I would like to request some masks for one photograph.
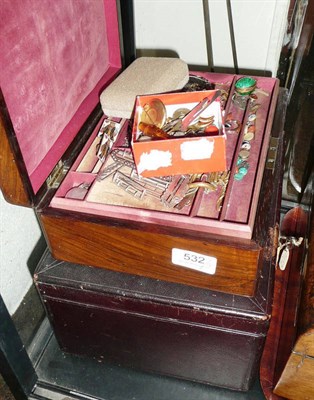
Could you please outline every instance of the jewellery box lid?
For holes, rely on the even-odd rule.
[[[0,84],[4,99],[13,127],[33,192],[36,194],[75,136],[99,101],[99,94],[113,79],[121,68],[118,16],[116,0],[23,0],[2,0],[0,10],[1,25]]]

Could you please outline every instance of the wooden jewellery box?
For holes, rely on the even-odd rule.
[[[1,26],[1,82],[0,183],[3,194],[9,202],[34,208],[52,254],[57,259],[224,292],[254,297],[263,262],[271,260],[276,243],[276,220],[280,190],[281,168],[282,123],[285,109],[283,95],[276,114],[277,123],[273,126],[279,89],[277,79],[261,77],[243,77],[234,75],[192,72],[188,90],[202,89],[200,82],[212,89],[220,90],[225,129],[227,170],[201,174],[196,182],[197,188],[182,207],[177,206],[195,182],[189,175],[172,176],[150,182],[138,179],[130,148],[126,141],[127,129],[121,131],[121,135],[103,164],[99,163],[96,154],[98,135],[105,118],[114,116],[104,116],[99,103],[101,93],[121,71],[117,5],[114,0],[96,0],[88,2],[81,0],[57,2],[31,0],[27,2],[4,2],[0,11],[1,19],[6,22]],[[252,90],[247,94],[242,91],[248,87],[240,85],[240,78],[253,82]],[[78,188],[80,193],[73,196]]]

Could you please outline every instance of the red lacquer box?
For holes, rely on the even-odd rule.
[[[132,150],[138,174],[144,177],[152,177],[200,173],[207,172],[226,171],[226,140],[221,109],[221,101],[219,95],[220,91],[197,91],[195,92],[175,93],[163,94],[152,96],[138,96],[135,105],[134,120],[132,134]],[[140,129],[141,123],[141,116],[144,114],[149,123],[150,122],[148,109],[148,118],[144,107],[150,104],[154,105],[154,101],[157,105],[162,103],[164,106],[164,119],[168,115],[172,115],[178,110],[191,109],[192,113],[198,106],[200,109],[199,119],[212,119],[213,123],[208,126],[212,129],[208,133],[204,132],[200,135],[196,135],[192,136],[187,133],[183,136],[175,136],[167,135],[168,138],[161,140],[149,140],[141,141],[142,133]],[[145,124],[146,128],[149,128],[150,124]],[[183,122],[179,120],[181,126]],[[180,134],[180,130],[175,133]]]

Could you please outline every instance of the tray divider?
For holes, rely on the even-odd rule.
[[[225,120],[229,112],[229,108],[230,109],[235,86],[236,80],[237,80],[237,76],[234,76],[231,84],[229,90],[228,98],[226,103],[225,105],[223,119],[223,123],[225,123]]]
[[[269,144],[271,136],[271,132],[274,120],[274,117],[276,109],[276,101],[270,101],[268,112],[268,117],[266,127],[264,128],[263,141],[262,140],[259,156],[259,161],[256,173],[256,177],[254,186],[252,189],[253,193],[251,203],[251,211],[249,215],[248,223],[251,227],[254,223],[254,220],[252,216],[255,216],[256,211],[258,203],[258,199],[261,186],[266,163],[267,155],[269,148]],[[279,91],[279,81],[277,80],[272,93],[272,98],[277,98]],[[266,146],[265,141],[268,141]],[[255,190],[257,186],[258,190]]]
[[[233,178],[237,165],[237,161],[239,152],[244,135],[245,128],[247,120],[250,110],[249,104],[250,100],[248,98],[241,122],[241,130],[238,136],[237,141],[233,155],[231,165],[228,185],[226,191],[221,210],[219,218],[220,221],[223,221],[225,218],[229,204],[233,183],[234,185],[234,178]]]

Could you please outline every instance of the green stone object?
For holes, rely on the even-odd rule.
[[[256,80],[251,77],[243,77],[239,79],[238,79],[235,85],[235,89],[238,94],[243,95],[247,95],[251,94],[254,90],[256,86]]]
[[[239,172],[234,175],[234,179],[238,181],[242,180],[245,175],[244,175]]]
[[[244,167],[240,167],[238,172],[243,175],[245,176],[247,174],[248,170],[248,168]]]

